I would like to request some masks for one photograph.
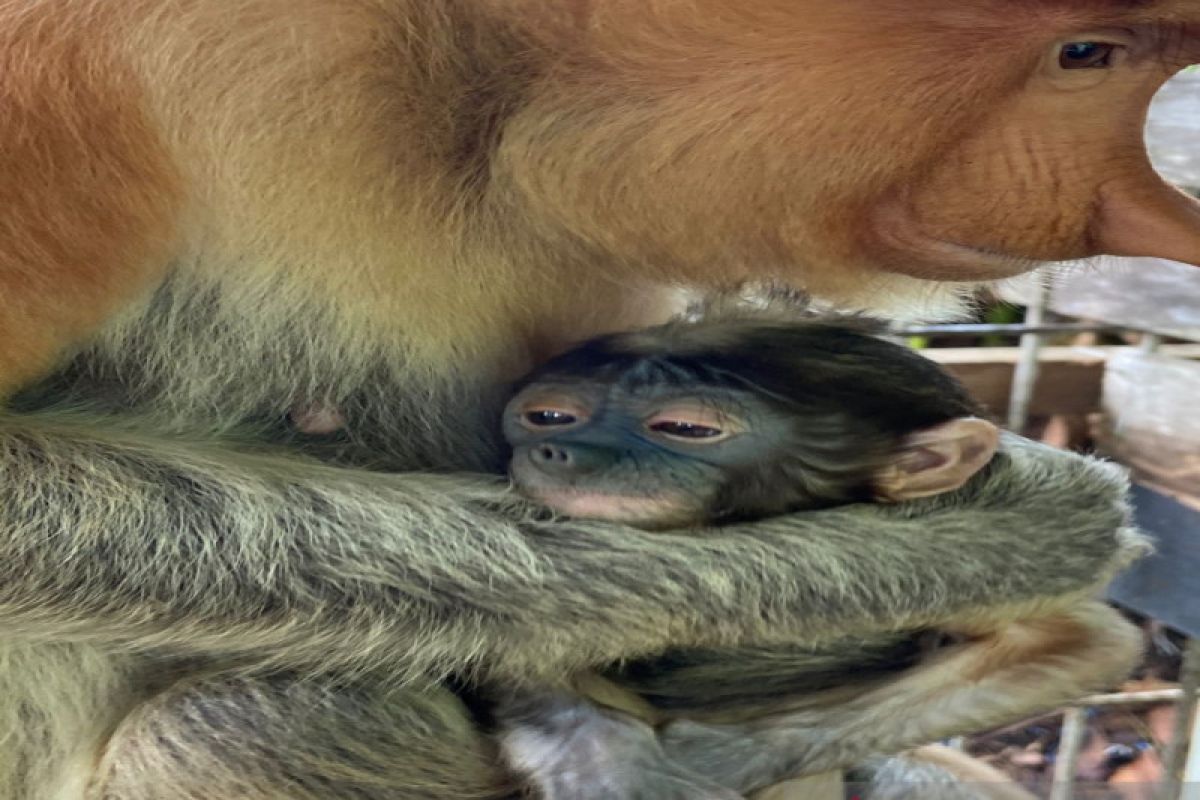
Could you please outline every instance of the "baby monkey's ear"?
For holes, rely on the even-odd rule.
[[[896,502],[939,494],[959,488],[991,460],[998,448],[999,432],[996,426],[983,419],[970,417],[956,419],[905,436],[892,459],[876,476],[874,489],[877,501]]]

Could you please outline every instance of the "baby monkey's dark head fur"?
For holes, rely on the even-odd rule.
[[[514,451],[510,471],[519,488],[548,505],[577,517],[617,519],[648,528],[753,518],[856,501],[891,501],[939,493],[959,486],[990,459],[996,445],[996,431],[962,387],[935,364],[907,348],[843,324],[736,318],[682,323],[595,339],[558,357],[528,377],[505,410],[504,431]]]

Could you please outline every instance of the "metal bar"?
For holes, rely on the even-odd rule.
[[[1150,704],[1180,701],[1184,696],[1183,689],[1162,689],[1158,690],[1135,692],[1102,694],[1087,696],[1074,701],[1071,705],[1085,707]]]
[[[1042,323],[1035,325],[1025,323],[1003,324],[975,323],[957,323],[922,325],[906,325],[890,329],[890,333],[899,336],[961,336],[994,335],[1019,336],[1030,333],[1081,333],[1104,332],[1113,333],[1138,332],[1139,329],[1120,325],[1065,322],[1061,323]]]
[[[1183,779],[1183,790],[1181,794],[1182,800],[1200,800],[1200,713],[1195,713],[1193,721],[1189,751],[1185,764]]]
[[[1065,711],[1055,763],[1049,800],[1071,800],[1073,796],[1075,774],[1080,750],[1082,746],[1085,732],[1085,711],[1081,708],[1070,708]]]
[[[1040,368],[1039,355],[1042,344],[1042,336],[1038,333],[1025,333],[1020,340],[1020,351],[1017,363],[1014,368],[1010,397],[1007,427],[1017,433],[1022,433],[1028,421],[1028,411]],[[1026,309],[1025,323],[1031,329],[1043,324],[1046,305],[1049,294],[1049,288],[1044,283],[1038,286],[1036,295]]]
[[[1163,759],[1164,777],[1155,800],[1175,800],[1181,797],[1183,788],[1182,781],[1190,744],[1190,736],[1197,707],[1197,692],[1200,688],[1200,640],[1193,639],[1188,644],[1184,654],[1180,678],[1183,697],[1178,706],[1171,739]]]

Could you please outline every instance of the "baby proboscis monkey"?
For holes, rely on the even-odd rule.
[[[623,521],[643,528],[670,528],[752,519],[858,501],[893,502],[955,490],[992,459],[999,434],[962,387],[934,363],[905,348],[850,327],[827,324],[732,320],[719,322],[685,323],[594,340],[557,358],[533,375],[506,407],[504,433],[514,450],[509,471],[520,490],[571,516]]]
[[[554,359],[526,379],[504,411],[504,433],[513,449],[509,474],[519,490],[569,517],[612,520],[671,533],[802,510],[859,502],[896,503],[958,490],[989,464],[998,450],[999,432],[959,383],[918,353],[843,322],[784,322],[771,318],[737,317],[671,325],[594,339]],[[503,745],[510,763],[546,798],[729,798],[791,776],[790,770],[820,771],[821,758],[786,732],[793,723],[828,740],[858,735],[869,741],[871,725],[912,725],[915,745],[974,722],[1000,721],[1033,710],[1091,680],[1103,682],[1119,674],[1135,652],[1123,626],[1104,605],[1076,596],[1025,622],[1016,609],[1008,622],[965,620],[960,628],[943,631],[969,640],[918,657],[916,668],[896,673],[851,702],[844,694],[821,712],[809,701],[800,715],[782,711],[774,721],[738,728],[674,722],[669,712],[626,716],[565,690],[520,690],[498,706]],[[874,707],[847,729],[838,704]],[[1039,666],[1057,677],[1037,690],[1022,685]]]

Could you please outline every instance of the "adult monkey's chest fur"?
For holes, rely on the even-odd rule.
[[[141,310],[109,327],[52,376],[18,395],[11,404],[18,411],[50,409],[140,418],[140,424],[183,435],[225,435],[250,445],[283,445],[333,463],[396,471],[420,470],[500,472],[503,466],[498,416],[509,391],[507,376],[491,373],[486,365],[445,363],[441,372],[415,366],[403,350],[360,334],[352,339],[339,309],[333,304],[256,302],[254,296],[238,297],[214,287],[183,287],[168,281]],[[336,408],[346,427],[329,435],[306,435],[290,422],[289,413],[299,406]]]

